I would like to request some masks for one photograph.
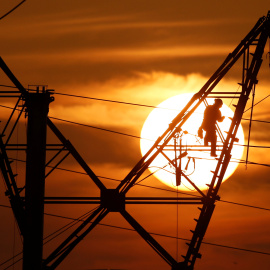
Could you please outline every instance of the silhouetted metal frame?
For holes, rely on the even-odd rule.
[[[231,157],[230,155],[238,128],[252,87],[257,83],[257,75],[261,65],[263,51],[270,31],[269,22],[270,13],[268,12],[267,18],[264,17],[260,18],[254,27],[231,54],[230,53],[224,62],[197,94],[195,94],[186,106],[176,117],[172,122],[167,130],[157,140],[152,147],[142,158],[133,169],[126,177],[118,187],[119,191],[126,194],[128,191],[136,182],[143,173],[150,165],[157,155],[162,152],[164,148],[187,120],[189,117],[226,74],[235,63],[249,48],[256,41],[256,49],[251,64],[246,73],[246,78],[242,86],[242,90],[230,129],[223,147],[223,149],[207,193],[207,199],[203,207],[195,230],[186,255],[179,269],[193,269],[196,258],[201,257],[198,252],[215,207],[215,201],[219,199],[217,194]],[[256,40],[259,35],[259,40]]]
[[[201,89],[197,94],[195,94],[185,107],[175,118],[171,123],[168,128],[157,140],[152,147],[142,158],[125,178],[118,186],[116,190],[119,192],[119,197],[124,198],[126,194],[136,183],[141,176],[148,168],[157,155],[163,151],[175,134],[183,125],[191,115],[212,91],[219,82],[227,73],[239,58],[248,50],[251,45],[257,45],[256,50],[251,63],[242,84],[242,90],[229,132],[225,141],[218,163],[208,190],[206,194],[201,191],[202,195],[201,200],[203,204],[199,218],[191,239],[188,250],[183,262],[177,262],[132,216],[124,209],[118,210],[122,215],[150,246],[174,269],[184,270],[193,269],[196,259],[200,256],[199,249],[215,207],[215,203],[219,198],[217,194],[231,157],[230,155],[238,128],[252,87],[257,83],[257,74],[261,66],[263,50],[265,46],[266,41],[269,36],[269,12],[267,16],[260,18],[254,27],[236,48],[225,60],[222,64]],[[44,269],[55,269],[73,249],[110,211],[103,205],[101,199],[101,205],[53,252],[44,261],[43,265]],[[23,235],[23,218],[24,214],[23,205],[23,199],[20,197],[19,190],[16,185],[6,152],[4,144],[0,140],[1,151],[0,166],[2,171],[7,185],[7,191],[12,193],[10,199],[11,205]],[[94,182],[101,192],[107,190],[100,180],[89,167],[70,142],[62,134],[48,117],[47,123],[50,128],[66,148]],[[24,100],[27,98],[28,93],[8,68],[0,57],[0,66],[2,69],[22,94]],[[163,203],[161,197],[159,203]],[[125,201],[122,203],[129,203]]]

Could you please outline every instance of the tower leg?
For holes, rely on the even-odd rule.
[[[23,270],[35,269],[36,270],[41,270],[42,266],[43,238],[43,226],[44,204],[45,178],[46,146],[46,128],[49,103],[51,100],[50,93],[44,91],[40,93],[37,90],[37,93],[30,93],[26,100],[26,104],[28,115],[27,140],[26,163],[25,201],[25,232],[23,236]]]

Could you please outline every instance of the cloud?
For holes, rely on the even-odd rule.
[[[60,50],[62,49],[47,52],[45,51],[41,52],[39,48],[30,52],[20,53],[14,53],[8,58],[12,59],[16,58],[18,60],[22,61],[38,59],[42,62],[64,62],[70,65],[79,62],[99,63],[120,62],[137,62],[153,60],[181,58],[215,56],[225,56],[232,50],[233,46],[229,45],[202,45],[198,50],[198,46],[194,45],[195,46],[165,46],[152,48],[152,46],[148,47],[147,46],[139,48],[138,47],[130,48],[120,47],[113,49],[99,49],[99,48],[71,50]]]

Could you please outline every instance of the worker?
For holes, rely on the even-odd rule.
[[[199,129],[198,131],[198,135],[202,140],[203,136],[203,129],[206,133],[204,139],[204,146],[208,146],[209,141],[211,144],[211,156],[216,157],[216,144],[217,140],[216,129],[216,121],[221,122],[223,121],[225,117],[221,115],[221,113],[220,109],[223,105],[223,101],[220,99],[215,99],[214,104],[212,105],[207,106],[204,112],[204,118],[202,124]]]

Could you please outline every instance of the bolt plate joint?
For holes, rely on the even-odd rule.
[[[116,189],[105,189],[101,191],[101,205],[109,211],[112,212],[119,212],[123,210],[125,210],[125,196],[124,194],[120,194],[118,190]]]

